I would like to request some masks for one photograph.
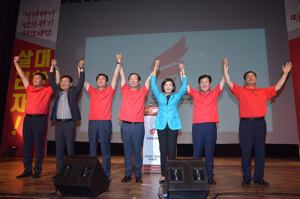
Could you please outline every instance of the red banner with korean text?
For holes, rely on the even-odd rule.
[[[300,0],[285,0],[286,19],[287,23],[287,27],[289,43],[289,47],[290,51],[291,61],[293,64],[292,72],[293,78],[293,82],[295,101],[296,113],[297,117],[298,137],[299,142],[297,143],[300,143],[300,78],[296,78],[300,76]],[[299,156],[300,154],[300,146],[299,148]]]
[[[47,79],[45,86],[49,86],[48,77],[48,72],[50,69],[50,63],[55,54],[56,40],[59,16],[60,0],[21,0],[20,4],[17,28],[13,56],[19,56],[20,59],[19,64],[21,68],[24,72],[30,84],[32,84],[33,76],[36,72],[41,72],[46,75]],[[17,151],[16,156],[23,156],[23,136],[22,131],[25,114],[26,96],[26,92],[21,79],[17,73],[13,61],[12,61],[10,74],[6,108],[2,140],[1,149],[1,154],[5,153],[9,146],[14,146],[20,148]],[[45,156],[46,154],[46,150],[47,132],[45,132]]]

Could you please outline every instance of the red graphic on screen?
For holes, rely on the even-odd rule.
[[[188,47],[185,47],[186,43],[186,41],[185,37],[182,37],[178,42],[166,51],[163,53],[155,57],[152,62],[150,70],[153,71],[155,63],[155,60],[160,60],[160,64],[159,75],[157,76],[157,80],[161,80],[171,76],[174,81],[175,81],[177,77],[179,71],[178,66],[179,63],[183,63],[184,62],[179,60],[185,55],[188,50]]]

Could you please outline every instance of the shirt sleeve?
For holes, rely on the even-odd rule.
[[[275,96],[276,96],[276,88],[274,85],[273,87],[269,87],[265,89],[266,100],[268,100]]]
[[[112,94],[113,96],[114,94],[116,90],[117,89],[113,89],[111,85],[108,87],[108,88]]]
[[[195,94],[195,89],[193,87],[189,86],[190,90],[189,88],[190,92],[187,91],[187,94],[191,96],[193,99]]]
[[[144,85],[142,89],[143,91],[143,95],[145,98],[148,92],[146,85]]]
[[[151,80],[151,87],[152,91],[156,98],[157,99],[158,99],[159,93],[160,93],[157,86],[156,81],[156,76],[150,76]]]
[[[178,101],[180,101],[182,97],[183,97],[186,92],[187,88],[187,80],[188,78],[187,77],[183,77],[182,80],[182,85],[178,93]]]
[[[122,87],[121,85],[121,93],[123,94],[128,88],[126,81]]]
[[[221,91],[220,88],[220,82],[215,88],[215,90],[214,88],[212,92],[214,92],[214,93],[217,97],[221,94],[224,89],[224,87]]]
[[[88,92],[91,96],[92,92],[96,89],[90,85],[89,86],[87,93]]]
[[[241,89],[244,89],[242,87],[237,85],[233,82],[232,81],[233,85],[233,89],[232,89],[229,87],[228,87],[230,92],[231,92],[239,99],[241,91]]]
[[[26,89],[26,93],[27,93],[33,89],[33,86],[30,84],[29,83]]]

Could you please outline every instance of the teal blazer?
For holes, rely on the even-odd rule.
[[[151,76],[151,88],[158,102],[159,106],[159,110],[156,118],[155,125],[154,129],[162,130],[166,128],[167,124],[171,130],[177,130],[182,128],[182,126],[177,106],[181,99],[184,95],[186,93],[187,87],[187,78],[183,77],[182,80],[182,85],[178,93],[179,94],[171,94],[168,105],[167,102],[167,98],[165,94],[166,93],[160,93],[156,84],[156,76]]]

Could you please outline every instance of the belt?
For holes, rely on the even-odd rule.
[[[241,120],[250,120],[255,121],[262,120],[265,118],[263,117],[257,117],[253,118],[241,118]]]
[[[74,121],[71,119],[56,119],[56,121],[61,122],[65,122]]]
[[[44,114],[26,114],[26,116],[31,117],[38,117],[47,116]]]
[[[122,121],[125,123],[133,125],[141,123],[145,123],[143,122],[134,122]]]

